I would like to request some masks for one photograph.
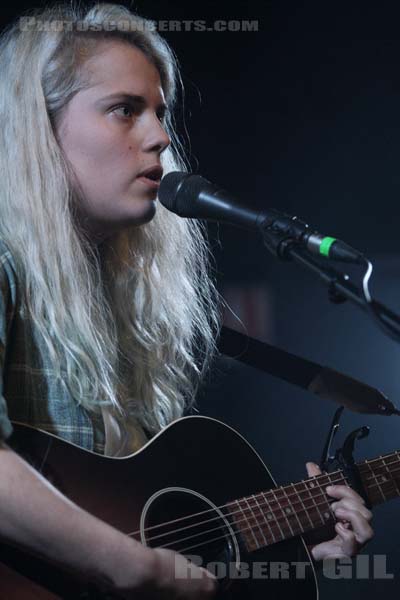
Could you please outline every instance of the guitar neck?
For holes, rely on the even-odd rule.
[[[379,457],[375,459],[367,460],[357,465],[363,485],[372,506],[374,506],[400,496],[400,454],[397,450],[396,452]]]
[[[227,504],[228,513],[240,533],[248,551],[253,551],[334,523],[336,521],[329,505],[334,501],[326,492],[327,485],[336,484],[349,485],[344,473],[339,470],[332,473],[324,474],[293,484],[276,488],[236,500]],[[400,455],[398,451],[385,456],[365,461],[357,466],[367,496],[372,506],[400,496]]]

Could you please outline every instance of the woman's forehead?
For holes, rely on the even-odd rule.
[[[130,44],[118,41],[109,41],[101,44],[95,52],[86,62],[83,68],[87,82],[86,90],[91,92],[97,96],[104,94],[116,94],[121,92],[128,94],[146,97],[149,96],[153,97],[158,96],[161,102],[164,98],[160,76],[156,67],[145,55],[141,50]]]

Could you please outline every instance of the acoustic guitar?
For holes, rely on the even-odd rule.
[[[49,433],[16,423],[10,445],[63,493],[84,509],[148,546],[169,548],[188,556],[190,560],[215,572],[220,582],[218,597],[224,600],[274,600],[303,597],[317,600],[318,592],[313,563],[303,536],[332,533],[335,520],[329,504],[334,501],[324,492],[329,483],[348,484],[344,472],[337,471],[278,487],[258,454],[241,435],[221,422],[204,416],[190,416],[175,421],[134,454],[123,458],[105,457],[80,448]],[[76,600],[107,598],[87,582],[78,581],[57,565],[31,555],[23,550],[3,544],[0,548],[0,600]],[[395,452],[357,465],[365,491],[372,506],[400,495],[400,454]]]

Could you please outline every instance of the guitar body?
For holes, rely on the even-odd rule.
[[[10,444],[71,500],[92,514],[150,546],[170,548],[179,551],[205,566],[212,566],[221,579],[220,599],[272,600],[305,597],[311,600],[318,597],[315,575],[310,557],[300,536],[268,547],[249,552],[245,542],[249,532],[248,520],[238,518],[237,511],[223,506],[233,500],[275,487],[275,483],[261,459],[243,437],[221,422],[205,417],[196,416],[180,419],[166,428],[135,454],[126,458],[107,458],[82,449],[51,435],[17,423]],[[15,578],[12,586],[21,585],[22,594],[15,591],[15,598],[27,600],[49,600],[55,598],[80,598],[75,582],[60,570],[9,546],[0,546],[0,557],[4,570],[0,569],[3,583],[12,580],[10,569],[16,569],[29,579]],[[28,580],[33,580],[30,596]],[[13,600],[13,595],[6,594],[7,600]],[[294,563],[303,563],[301,569]]]

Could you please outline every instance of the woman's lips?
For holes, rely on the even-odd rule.
[[[149,189],[153,191],[157,191],[158,190],[163,173],[163,170],[160,164],[155,164],[140,172],[137,178],[140,183],[145,186]]]
[[[151,189],[155,189],[156,190],[158,189],[160,184],[160,180],[154,180],[147,177],[143,175],[140,176],[136,179],[142,184]]]

